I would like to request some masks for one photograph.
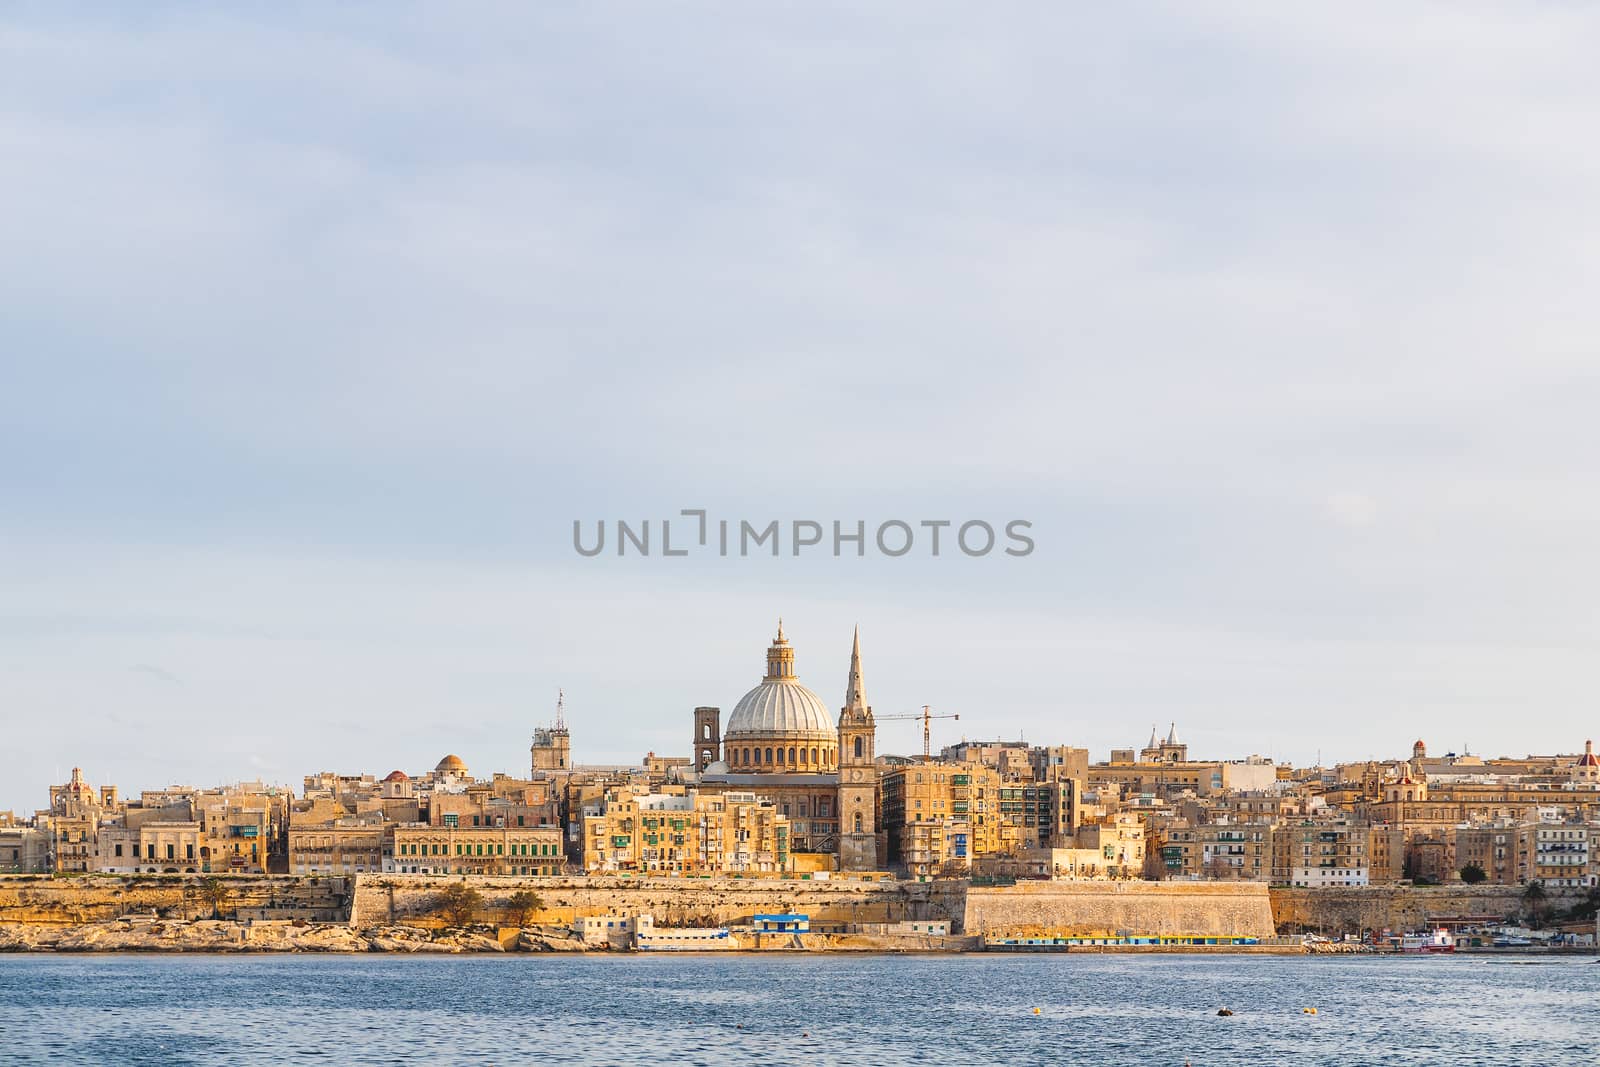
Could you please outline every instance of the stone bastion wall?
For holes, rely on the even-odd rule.
[[[1443,917],[1492,917],[1513,920],[1530,912],[1523,886],[1473,886],[1457,885],[1426,887],[1378,885],[1361,887],[1317,888],[1274,888],[1271,894],[1274,920],[1285,933],[1316,932],[1335,934],[1377,929],[1418,930]],[[1546,915],[1564,911],[1583,897],[1583,891],[1550,890],[1541,907]]]
[[[581,916],[651,913],[660,925],[704,926],[746,922],[755,914],[798,912],[822,922],[880,923],[914,919],[947,919],[957,925],[962,919],[963,897],[957,884],[880,881],[716,878],[524,877],[438,876],[385,874],[358,875],[350,921],[355,927],[386,923],[433,925],[442,921],[441,894],[450,883],[467,883],[483,897],[475,919],[492,922],[504,918],[512,893],[531,891],[541,902],[529,921],[542,924],[566,924]]]
[[[67,877],[42,875],[0,875],[0,923],[75,925],[130,915],[148,915],[155,911],[164,917],[184,918],[210,915],[213,905],[206,895],[203,876],[166,875],[148,876],[91,875]],[[222,914],[250,918],[277,916],[327,921],[341,920],[347,913],[350,879],[337,877],[316,879],[286,876],[230,875],[217,878],[226,892],[219,904]]]
[[[969,887],[961,881],[909,882],[781,879],[583,878],[493,878],[466,878],[484,896],[479,920],[502,923],[509,895],[523,888],[537,894],[543,906],[528,921],[562,925],[581,915],[651,913],[664,925],[714,925],[747,921],[752,914],[797,911],[820,921],[865,923],[910,920],[949,920],[955,933],[1128,930],[1149,933],[1256,935],[1313,931],[1334,934],[1372,929],[1419,929],[1444,916],[1521,917],[1529,911],[1522,886],[1367,887],[1311,889],[1272,888],[1258,883],[1097,882],[1023,882],[1007,887]],[[361,927],[391,922],[440,926],[439,896],[445,885],[461,877],[371,874],[344,878],[227,875],[223,914],[243,918],[277,917],[350,922]],[[0,875],[0,923],[73,925],[156,911],[165,917],[198,917],[211,913],[199,876],[84,876]],[[1583,894],[1550,890],[1544,906],[1548,917],[1569,908]]]
[[[1077,933],[1126,930],[1137,933],[1258,936],[1269,937],[1275,933],[1268,887],[1260,883],[1189,883],[1118,881],[1114,882],[1022,882],[1007,887],[971,887],[965,896],[964,931],[970,934],[1026,934],[1043,930]]]

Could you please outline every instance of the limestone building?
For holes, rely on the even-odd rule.
[[[588,872],[632,871],[673,874],[778,873],[791,870],[789,820],[770,803],[753,792],[729,791],[716,794],[635,795],[625,790],[609,794],[584,810],[583,863]]]
[[[716,755],[700,769],[695,781],[700,793],[748,792],[771,803],[776,813],[788,819],[789,845],[800,867],[879,870],[884,852],[880,836],[874,718],[865,697],[858,632],[854,640],[844,706],[836,720],[820,697],[801,683],[795,669],[795,652],[779,623],[778,632],[766,652],[767,670],[759,684],[738,701],[722,730],[717,707],[703,706],[695,709],[694,748],[696,763]]]

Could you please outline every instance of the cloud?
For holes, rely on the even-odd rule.
[[[1378,514],[1378,505],[1371,497],[1358,492],[1342,491],[1330,494],[1325,500],[1323,510],[1325,515],[1336,524],[1355,529],[1369,527],[1376,521]]]
[[[160,667],[149,664],[136,664],[127,668],[130,672],[150,677],[169,684],[180,684],[180,680],[170,672]]]
[[[221,709],[317,735],[322,749],[253,747],[275,765],[432,766],[460,720],[489,723],[472,766],[520,766],[523,736],[570,674],[615,758],[683,748],[680,705],[736,698],[770,616],[809,604],[821,655],[834,628],[874,617],[895,703],[963,703],[988,730],[1109,747],[1131,722],[1203,719],[1219,741],[1310,758],[1331,715],[1353,749],[1381,752],[1395,720],[1411,735],[1468,724],[1483,751],[1581,735],[1598,596],[1596,303],[1600,82],[1586,49],[1600,17],[1579,6],[1141,7],[1089,12],[1026,6],[983,21],[937,5],[738,10],[689,5],[662,12],[499,6],[470,21],[419,5],[320,13],[315,31],[282,11],[152,9],[110,20],[36,7],[0,21],[0,200],[0,317],[8,359],[0,362],[0,704],[56,725],[27,739],[41,767],[99,741],[54,728],[109,705],[182,739]],[[685,563],[573,558],[571,520],[670,516],[686,506],[757,519],[1030,518],[1040,549],[1014,566],[893,561]],[[83,663],[181,664],[182,686],[128,687]],[[170,771],[208,780],[225,754],[198,737],[180,741]],[[44,795],[36,777],[4,804]]]

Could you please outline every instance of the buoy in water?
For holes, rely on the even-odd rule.
[[[1302,1009],[1303,1014],[1310,1015],[1315,1015],[1318,1013],[1316,1007],[1307,1007]]]
[[[1217,1015],[1224,1017],[1230,1017],[1234,1015],[1234,1011],[1225,1007],[1218,1010]]]
[[[1041,1014],[1041,1009],[1038,1007],[1033,1007],[1033,1014]]]

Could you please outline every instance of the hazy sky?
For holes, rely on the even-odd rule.
[[[802,680],[842,703],[852,625],[862,626],[868,696],[878,712],[959,711],[935,741],[984,735],[1087,745],[1098,759],[1174,719],[1195,755],[1341,759],[1468,747],[1481,754],[1579,750],[1600,705],[1600,300],[1600,14],[1580,4],[896,5],[274,5],[227,13],[157,5],[9,6],[0,31],[0,806],[32,811],[73,764],[126,790],[311,773],[421,771],[455,751],[477,772],[525,770],[528,739],[564,686],[579,761],[636,762],[647,750],[688,755],[695,704],[731,705],[759,679],[776,616],[784,615]],[[1030,557],[582,558],[571,547],[573,519],[656,519],[698,506],[730,519],[1032,521]],[[918,729],[883,726],[880,751],[915,750]]]

